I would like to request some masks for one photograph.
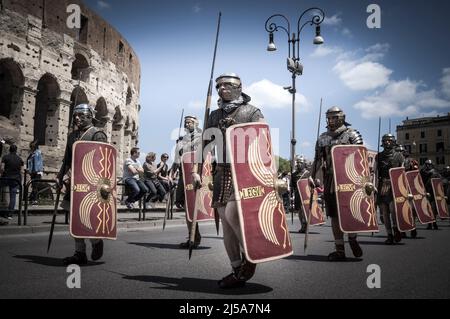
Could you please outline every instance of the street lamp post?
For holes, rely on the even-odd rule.
[[[303,66],[300,62],[300,57],[299,53],[300,47],[300,36],[301,32],[306,25],[316,26],[316,35],[313,42],[316,45],[320,45],[324,43],[324,40],[321,35],[321,24],[324,20],[325,14],[323,10],[315,6],[304,11],[300,16],[297,23],[297,32],[291,33],[291,29],[289,20],[284,15],[278,14],[273,15],[268,18],[265,24],[265,28],[269,35],[269,44],[267,48],[268,51],[276,51],[277,49],[274,40],[274,32],[281,30],[285,31],[288,37],[288,52],[287,65],[288,71],[292,73],[292,86],[284,88],[292,94],[292,118],[291,155],[291,181],[293,175],[295,164],[296,143],[295,124],[295,96],[297,92],[296,85],[296,77],[303,74]],[[288,26],[279,25],[274,22],[277,18],[280,18],[286,22]],[[304,17],[305,17],[309,14],[311,15],[311,19],[301,24]],[[296,186],[291,184],[291,196],[293,191],[292,188]]]

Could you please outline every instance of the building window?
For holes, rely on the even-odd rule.
[[[86,16],[82,15],[81,16],[81,25],[79,30],[78,37],[79,42],[84,43],[82,44],[87,44],[88,34],[88,19]]]
[[[426,153],[427,153],[427,144],[420,144],[419,146],[420,152],[421,154]]]
[[[436,161],[437,165],[445,165],[445,157],[443,156],[439,156],[441,157],[436,157]]]
[[[420,166],[423,166],[427,160],[427,158],[420,158],[419,162],[420,160]]]
[[[119,46],[118,50],[119,54],[123,54],[124,49],[124,45],[120,40],[119,42]]]
[[[405,135],[405,140],[409,140],[410,139],[410,135],[411,134],[407,133]]]
[[[440,142],[436,144],[436,152],[439,153],[444,152],[444,142]]]
[[[438,137],[442,137],[442,130],[438,129],[440,130],[437,130],[437,135]]]
[[[404,146],[406,150],[410,155],[411,153],[411,145],[406,145]]]
[[[425,132],[422,131],[421,134],[421,138],[425,138]]]

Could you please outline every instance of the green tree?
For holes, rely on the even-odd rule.
[[[277,164],[278,170],[278,174],[285,172],[289,173],[290,171],[290,161],[281,157],[277,156],[276,157]]]

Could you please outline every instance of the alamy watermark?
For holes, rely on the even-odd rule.
[[[367,8],[367,13],[371,13],[367,19],[366,23],[368,28],[371,29],[380,29],[381,27],[381,7],[377,4],[370,4]]]
[[[66,272],[70,274],[67,279],[66,282],[67,288],[72,289],[81,289],[81,270],[80,266],[76,265],[69,265],[67,268]]]
[[[381,287],[381,269],[380,265],[372,264],[367,267],[367,273],[369,273],[370,274],[367,279],[366,283],[368,288],[371,289],[380,289]]]

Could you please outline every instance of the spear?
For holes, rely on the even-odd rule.
[[[309,234],[309,230],[311,215],[311,213],[313,202],[315,191],[314,187],[310,187],[310,196],[309,209],[306,228],[305,234],[304,249],[305,255],[307,255],[308,242]],[[322,111],[323,99],[321,99],[320,106],[318,123],[317,136],[316,141],[318,140],[320,135],[321,117]],[[315,176],[312,176],[313,180],[315,179]]]
[[[218,44],[220,32],[221,18],[222,15],[220,11],[219,13],[217,29],[214,52],[211,73],[206,102],[205,111],[204,121],[203,126],[203,132],[205,132],[208,124],[210,113],[212,95],[213,85],[213,81],[215,65]],[[197,221],[197,209],[195,206],[194,209],[192,224],[190,235],[189,246],[189,259],[191,259],[193,250],[196,231]],[[216,229],[218,233],[219,228],[219,224],[218,213],[215,209],[215,215]],[[202,155],[202,163],[198,164],[198,168],[198,172],[201,172],[203,160],[203,156]],[[205,141],[202,141],[202,147],[201,151],[203,155],[203,151],[205,146]],[[197,165],[195,162],[194,165]]]

